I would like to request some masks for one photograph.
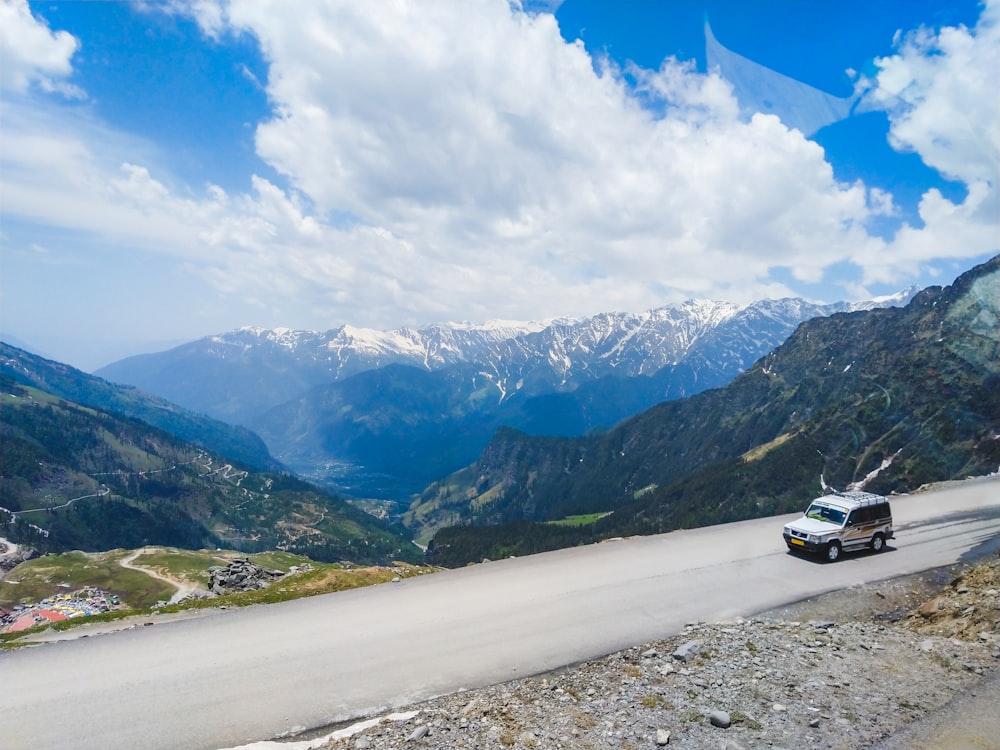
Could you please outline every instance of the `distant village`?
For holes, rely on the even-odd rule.
[[[36,626],[49,624],[69,619],[88,616],[124,608],[118,596],[94,587],[87,587],[76,591],[49,597],[36,603],[18,605],[9,610],[0,608],[0,634],[20,632]]]

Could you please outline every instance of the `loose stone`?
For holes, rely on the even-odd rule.
[[[430,727],[427,725],[422,725],[418,727],[406,738],[408,742],[417,740],[426,737],[430,731]]]
[[[702,648],[702,643],[698,640],[690,640],[683,644],[674,651],[672,655],[674,659],[684,662],[687,662],[699,654]]]
[[[708,719],[712,725],[721,728],[729,728],[731,725],[731,718],[728,712],[720,710],[716,710],[709,713]]]

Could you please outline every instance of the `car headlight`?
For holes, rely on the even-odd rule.
[[[808,534],[808,541],[811,543],[817,543],[821,540],[819,536],[810,534],[809,536]]]

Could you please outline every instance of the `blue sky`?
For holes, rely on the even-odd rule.
[[[0,319],[3,337],[84,369],[244,325],[326,330],[341,324],[391,329],[448,320],[537,319],[656,307],[690,298],[744,300],[797,295],[820,301],[868,298],[916,285],[942,284],[998,251],[1000,132],[995,72],[1000,68],[1000,1],[900,0],[830,2],[705,0],[512,4],[502,0],[379,3],[182,0],[137,3],[0,0]]]

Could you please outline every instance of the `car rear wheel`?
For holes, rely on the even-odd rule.
[[[873,551],[877,553],[883,551],[885,547],[885,540],[882,534],[875,534],[871,542],[871,547]]]
[[[841,551],[840,543],[835,541],[827,544],[825,557],[828,562],[834,562],[839,559]]]

